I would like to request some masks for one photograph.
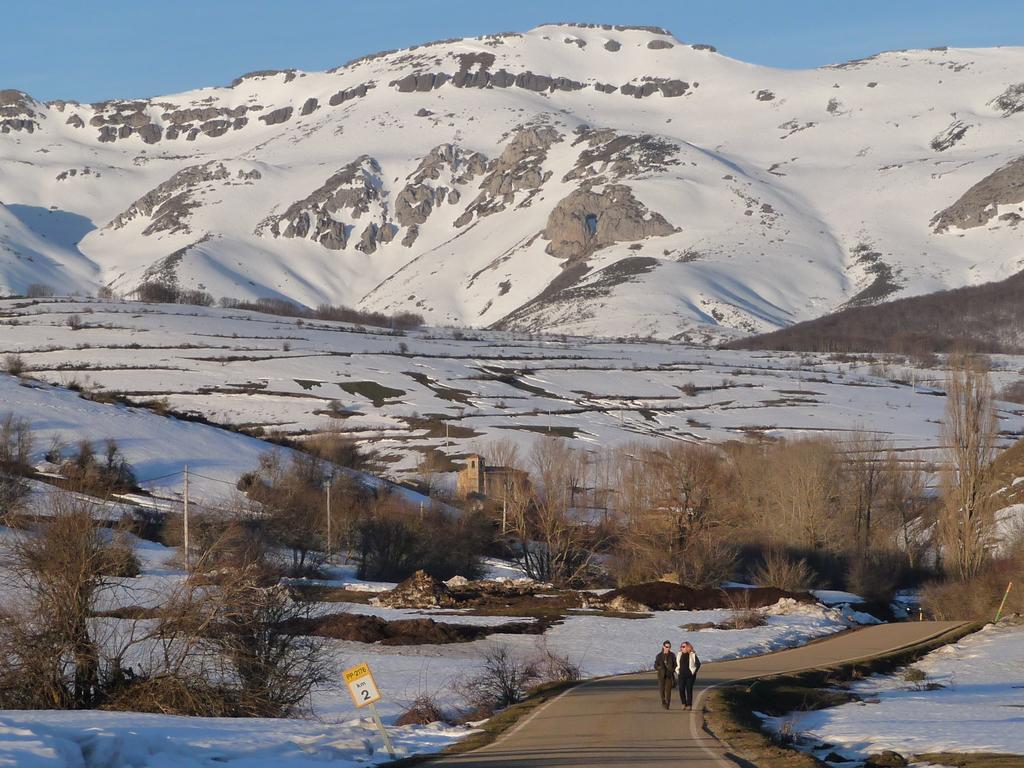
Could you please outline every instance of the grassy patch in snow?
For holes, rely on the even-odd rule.
[[[939,647],[954,643],[982,627],[981,623],[970,623],[958,627],[930,640],[889,653],[836,666],[730,684],[714,689],[707,694],[704,713],[706,726],[713,735],[746,760],[762,768],[810,768],[821,764],[811,755],[788,748],[763,730],[761,720],[757,713],[780,716],[793,711],[810,711],[841,705],[857,698],[839,687],[870,675],[886,674],[916,661]],[[980,764],[969,768],[982,768]]]
[[[346,382],[339,382],[338,386],[346,392],[350,394],[364,397],[372,402],[375,408],[381,408],[387,400],[391,400],[406,394],[404,390],[387,387],[374,381],[350,381]]]
[[[541,434],[552,435],[565,438],[574,439],[577,435],[585,433],[581,428],[559,425],[549,425],[545,426],[531,425],[498,425],[497,428],[525,431]]]

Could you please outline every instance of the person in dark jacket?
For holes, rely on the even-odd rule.
[[[662,650],[656,657],[653,667],[656,671],[662,704],[665,709],[669,709],[672,693],[676,680],[676,669],[678,661],[672,650],[672,645],[670,641],[664,641]]]
[[[693,646],[688,642],[682,642],[680,648],[677,659],[676,672],[680,699],[684,710],[693,708],[693,689],[696,676],[701,664]]]

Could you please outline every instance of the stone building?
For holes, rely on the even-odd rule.
[[[466,465],[457,475],[456,494],[460,498],[490,499],[499,502],[503,501],[507,493],[518,487],[522,487],[529,482],[527,473],[515,468],[487,465],[484,457],[478,454],[470,454],[466,460]]]

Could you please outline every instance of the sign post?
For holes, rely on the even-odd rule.
[[[1010,592],[1012,588],[1013,582],[1009,582],[999,607],[996,613],[995,618],[995,622],[998,622],[1000,618]]]
[[[375,705],[382,697],[373,677],[369,665],[364,663],[343,671],[344,678],[353,702],[357,708],[369,707],[376,725],[380,731],[386,748],[390,757],[395,758],[393,746]]]

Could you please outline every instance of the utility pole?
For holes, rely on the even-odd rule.
[[[327,559],[329,562],[331,555],[332,547],[331,493],[333,477],[329,477],[326,484],[326,504],[327,526],[327,532],[326,551]]]
[[[190,552],[189,529],[189,473],[188,466],[184,465],[183,513],[183,535],[184,551],[186,570],[190,571]]]

